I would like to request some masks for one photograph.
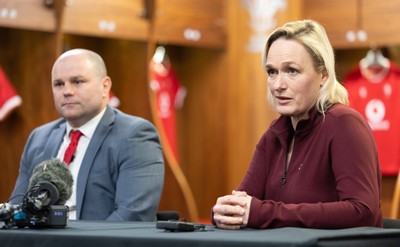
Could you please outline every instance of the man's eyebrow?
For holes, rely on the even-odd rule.
[[[86,77],[82,75],[75,75],[77,76],[73,76],[69,77],[69,80],[72,81],[79,79],[85,79]]]

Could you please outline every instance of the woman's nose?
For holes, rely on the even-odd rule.
[[[274,89],[277,90],[285,89],[286,88],[286,84],[285,80],[284,75],[280,73],[281,74],[278,74],[274,80]]]

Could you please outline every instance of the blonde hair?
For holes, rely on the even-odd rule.
[[[288,40],[295,40],[303,45],[310,55],[314,63],[314,67],[317,72],[326,73],[327,79],[323,85],[319,90],[316,105],[317,110],[323,114],[332,105],[336,103],[348,104],[348,94],[346,89],[337,80],[335,70],[335,59],[333,49],[330,43],[324,28],[318,23],[312,20],[301,20],[287,23],[281,27],[275,29],[269,37],[264,48],[262,55],[262,59],[263,67],[265,68],[267,60],[267,56],[270,48],[273,42],[280,38],[284,38]],[[275,103],[269,89],[268,91],[268,102],[275,108]]]

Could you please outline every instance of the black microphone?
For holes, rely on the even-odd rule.
[[[72,189],[73,179],[72,175],[64,162],[59,159],[54,158],[49,160],[44,161],[34,168],[32,177],[30,179],[30,183],[28,191],[23,202],[23,207],[32,214],[36,214],[50,205],[64,205],[70,197],[72,193]]]
[[[42,162],[34,168],[32,177],[30,178],[28,191],[24,196],[23,202],[19,205],[11,205],[7,203],[0,204],[0,220],[6,224],[2,228],[9,229],[14,227],[23,228],[28,226],[32,228],[47,227],[61,228],[66,226],[68,217],[68,206],[64,205],[70,197],[72,193],[73,177],[66,165],[66,163],[58,159],[54,158]]]

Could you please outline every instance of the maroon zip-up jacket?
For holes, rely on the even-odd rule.
[[[297,227],[320,228],[331,229],[364,226],[382,227],[382,215],[380,205],[381,175],[376,145],[370,128],[362,115],[350,108],[341,104],[336,104],[329,108],[324,116],[315,109],[310,110],[309,114],[310,118],[299,122],[294,131],[289,117],[282,116],[272,123],[259,142],[247,173],[237,190],[246,192],[253,197],[251,203],[248,223],[247,227],[256,228]],[[294,137],[294,146],[290,162],[286,168],[285,163],[289,142]]]

